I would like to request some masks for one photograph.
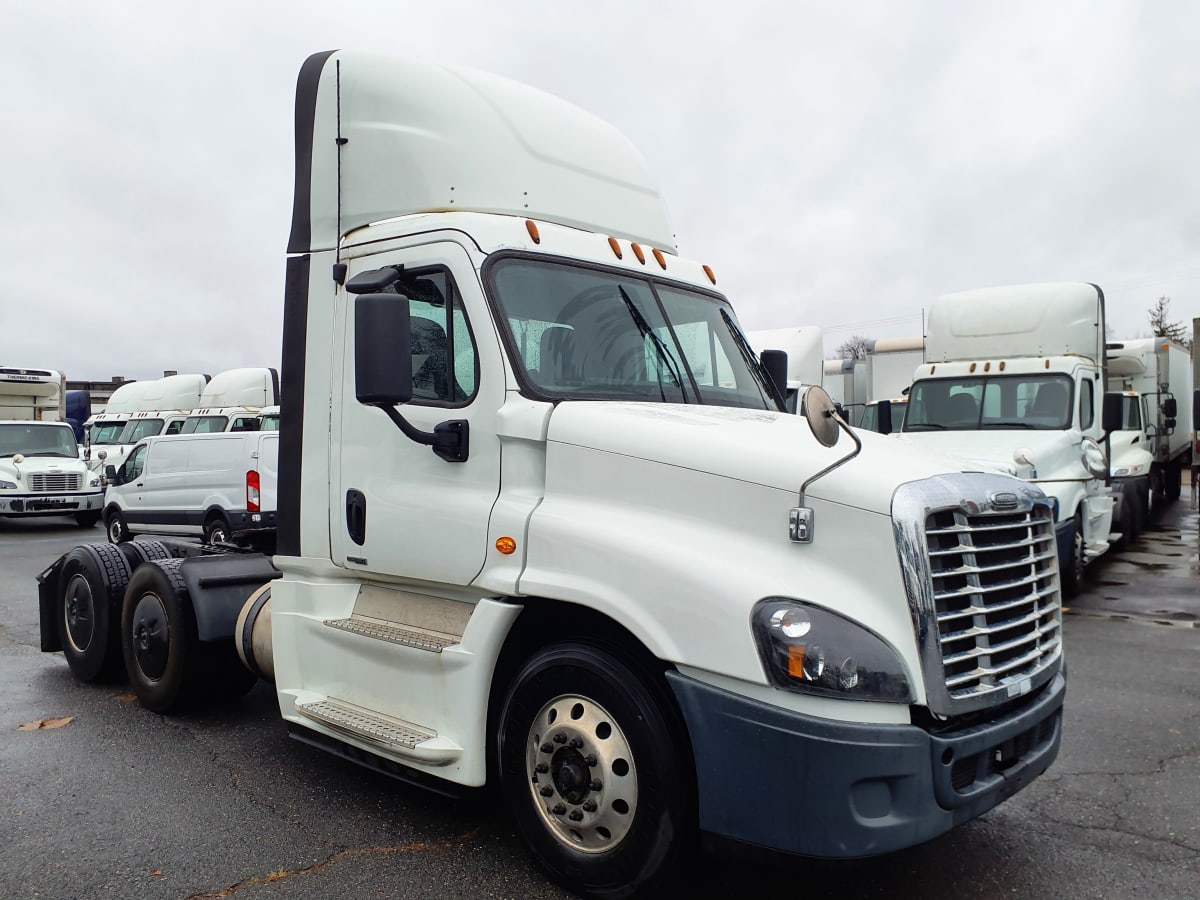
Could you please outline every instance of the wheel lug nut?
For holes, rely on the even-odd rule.
[[[541,745],[540,750],[543,753],[552,753],[554,749],[553,745],[549,743],[544,743],[546,744]]]
[[[554,806],[552,810],[553,814],[558,815],[562,815],[566,812],[566,808],[564,804],[559,803]]]
[[[553,743],[562,744],[566,743],[567,739],[565,734],[560,732],[554,735],[552,739],[555,742]]]
[[[546,785],[539,788],[539,793],[544,797],[550,797],[553,793],[553,788],[547,785]]]
[[[589,787],[591,791],[598,791],[602,789],[602,782],[598,779],[594,779],[590,781]]]
[[[595,812],[597,809],[597,803],[593,800],[589,799],[582,804],[583,811],[591,812]]]
[[[593,767],[597,765],[597,757],[593,754],[587,754],[583,759],[584,764],[589,767]]]
[[[577,822],[582,820],[583,816],[582,812],[577,809],[573,810],[569,813],[569,819]]]
[[[577,749],[583,745],[582,740],[577,737],[573,737],[575,738],[571,738],[568,745],[572,748]]]

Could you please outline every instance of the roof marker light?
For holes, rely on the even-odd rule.
[[[973,362],[973,363],[970,364],[969,371],[971,373],[975,373],[977,364]]]
[[[635,256],[641,264],[645,265],[645,254],[639,244],[635,243],[631,243],[631,248],[633,251]]]
[[[531,220],[526,220],[526,227],[529,235],[535,244],[540,244],[540,234],[536,223]]]
[[[703,265],[702,268],[704,272],[713,285],[717,284],[715,275],[712,269],[707,265]]]
[[[665,256],[661,250],[657,248],[653,248],[652,252],[654,257],[664,271],[667,267]]]
[[[990,362],[985,362],[984,369],[985,373],[990,371]]]
[[[609,237],[608,242],[615,256],[619,259],[623,259],[623,253],[619,243],[616,238]]]
[[[1003,372],[1005,369],[1006,364],[1003,360],[999,364],[999,371]]]

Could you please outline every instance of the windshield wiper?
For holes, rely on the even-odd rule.
[[[1034,429],[1037,427],[1029,422],[1010,420],[1004,420],[1000,421],[991,421],[980,424],[980,428],[984,429],[1015,428]]]
[[[623,301],[641,335],[650,340],[660,358],[667,366],[669,371],[681,393],[681,399],[684,404],[688,402],[681,375],[677,363],[662,340],[654,331],[622,285],[618,285],[618,290]],[[665,392],[662,383],[661,370],[656,366],[656,374],[662,402],[666,402]]]
[[[902,431],[937,430],[944,430],[948,427],[945,424],[929,422],[927,423],[914,423],[905,425]]]
[[[783,398],[779,396],[776,387],[763,368],[761,362],[755,355],[753,349],[732,318],[723,307],[720,312],[722,318],[751,373],[758,380],[760,389],[765,389],[767,397],[775,401],[780,409],[784,408]]]

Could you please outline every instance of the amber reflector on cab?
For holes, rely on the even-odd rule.
[[[526,227],[531,238],[535,244],[540,244],[540,234],[536,223],[531,220],[526,220]]]
[[[517,546],[515,539],[506,536],[498,538],[495,545],[498,552],[505,555],[509,555],[515,552]]]

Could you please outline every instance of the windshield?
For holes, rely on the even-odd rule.
[[[505,324],[521,379],[536,395],[552,399],[595,399],[707,404],[777,410],[763,372],[722,298],[632,275],[624,275],[555,262],[509,257],[494,263],[488,278]]]
[[[910,391],[908,409],[903,426],[905,432],[936,430],[967,430],[1017,428],[1041,430],[1061,430],[1070,426],[1072,419],[1072,380],[1065,375],[1015,375],[1009,376],[925,379],[915,382]]]
[[[181,433],[187,434],[196,433],[212,433],[225,431],[229,420],[226,416],[195,416],[185,420]]]
[[[136,419],[127,423],[116,442],[122,444],[133,444],[145,437],[155,436],[161,433],[164,423],[164,419]]]
[[[95,444],[121,444],[120,438],[126,424],[124,421],[95,422],[91,428],[90,443]]]
[[[78,447],[71,427],[49,424],[0,424],[0,457],[11,457],[19,453],[26,456],[78,458]]]

